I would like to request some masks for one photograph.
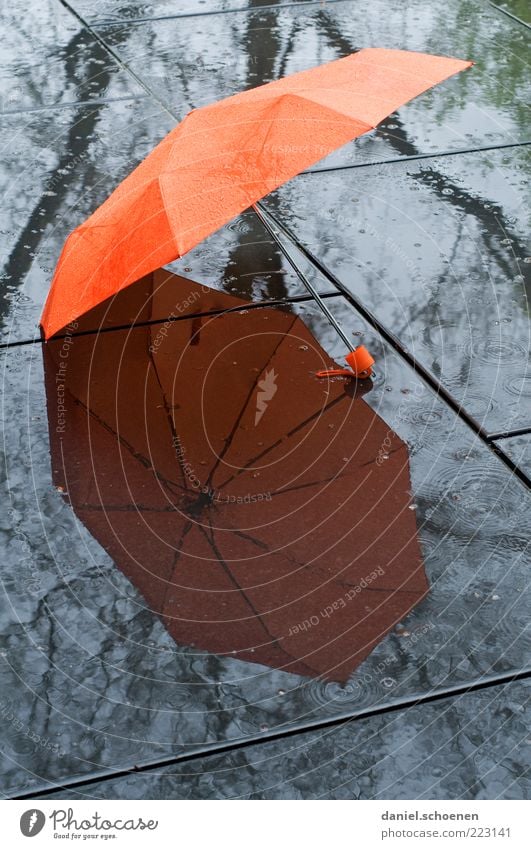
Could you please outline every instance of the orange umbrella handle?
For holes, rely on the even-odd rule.
[[[376,362],[364,345],[360,345],[346,356],[346,360],[351,369],[329,369],[316,372],[316,376],[320,378],[325,377],[340,376],[366,378],[370,376],[372,372],[372,366]]]
[[[320,378],[327,377],[339,376],[354,377],[354,373],[349,369],[330,369],[326,370],[323,370],[316,372],[316,376]]]

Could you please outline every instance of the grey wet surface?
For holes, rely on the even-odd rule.
[[[116,98],[142,93],[141,88],[102,47],[95,36],[91,34],[56,0],[44,0],[28,9],[28,4],[16,0],[2,6],[3,47],[0,62],[0,111],[4,113],[101,98]]]
[[[8,726],[6,790],[15,793],[98,768],[115,767],[220,740],[234,739],[290,724],[362,709],[521,669],[529,658],[528,609],[528,565],[529,513],[524,487],[419,380],[341,299],[329,299],[329,306],[345,328],[374,353],[378,363],[373,388],[363,398],[409,446],[412,496],[431,591],[394,634],[384,638],[345,686],[210,654],[173,641],[133,587],[75,517],[64,493],[52,487],[40,345],[4,351],[5,420],[18,423],[6,432],[8,514],[6,530],[4,640],[3,692],[17,694],[12,705],[22,725],[61,747],[62,757],[32,742],[14,726]],[[334,332],[313,304],[294,307],[324,348],[340,362],[344,351]]]
[[[191,18],[157,21],[103,28],[100,35],[181,119],[191,109],[241,90],[348,54],[363,47],[376,46],[447,55],[476,62],[474,67],[399,110],[375,134],[377,141],[369,145],[368,140],[347,145],[329,161],[351,163],[419,152],[525,140],[528,112],[526,105],[528,33],[525,28],[483,2],[453,0],[441,7],[424,0],[406,4],[368,1],[354,3],[342,2],[250,10],[195,20]]]
[[[256,746],[224,756],[204,757],[193,762],[85,786],[69,792],[69,798],[256,799],[528,799],[531,788],[528,772],[530,738],[529,734],[530,688],[527,682],[498,687],[359,721],[350,725],[302,735],[278,742]],[[66,793],[60,791],[51,798],[64,798]],[[398,823],[387,823],[390,828],[400,828]]]
[[[342,684],[210,652],[173,639],[148,604],[74,513],[64,490],[53,487],[41,344],[20,345],[1,351],[4,432],[2,577],[5,595],[1,616],[3,794],[37,793],[48,785],[258,736],[261,746],[224,756],[95,786],[83,792],[99,796],[311,798],[315,796],[521,798],[530,792],[524,776],[529,759],[523,707],[528,693],[527,683],[491,684],[482,691],[379,715],[390,704],[518,674],[529,667],[529,507],[527,490],[503,461],[424,382],[345,299],[335,296],[326,302],[355,344],[364,343],[377,360],[372,388],[362,398],[408,446],[411,496],[430,592]],[[267,207],[330,268],[489,433],[530,426],[529,329],[525,201],[527,148],[509,148],[379,165],[379,161],[525,140],[525,27],[486,3],[410,4],[407,8],[384,3],[281,4],[279,9],[255,9],[257,2],[207,4],[224,14],[194,16],[206,6],[196,1],[127,4],[73,0],[71,6],[95,28],[96,36],[60,2],[44,4],[29,18],[11,3],[8,20],[13,46],[0,72],[4,92],[2,240],[2,342],[33,339],[61,243],[189,108],[370,45],[421,50],[472,59],[478,64],[403,108],[380,128],[322,162],[365,167],[299,177],[267,200]],[[299,296],[306,291],[252,213],[248,211],[171,267],[175,273],[252,302]],[[346,350],[313,302],[286,306],[302,318],[327,354],[341,363]],[[266,743],[268,734],[368,709],[378,713],[340,730]],[[529,473],[529,434],[496,443],[524,473]],[[291,244],[292,256],[317,289],[334,288]],[[316,761],[325,777],[317,785]],[[115,59],[95,38],[111,45]],[[377,457],[385,465],[385,441]],[[521,17],[517,2],[506,8]]]
[[[265,204],[288,227],[411,352],[489,432],[531,425],[529,404],[523,403],[530,376],[530,347],[529,300],[531,277],[528,237],[529,218],[526,203],[530,152],[526,149],[466,154],[300,177],[266,199]]]
[[[499,446],[517,465],[525,471],[526,475],[531,476],[531,432],[510,438],[496,441]]]

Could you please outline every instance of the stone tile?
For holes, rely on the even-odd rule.
[[[4,443],[5,447],[3,549],[2,682],[6,710],[16,718],[5,724],[3,792],[14,793],[62,778],[167,755],[217,741],[236,740],[287,724],[351,712],[474,681],[488,674],[509,674],[522,668],[528,657],[529,512],[526,492],[488,448],[482,445],[345,303],[327,301],[346,331],[368,347],[377,361],[373,383],[362,399],[388,426],[391,441],[398,436],[408,444],[412,500],[430,591],[424,600],[378,645],[345,684],[193,648],[181,639],[176,644],[153,611],[68,504],[68,484],[58,489],[52,480],[41,346],[23,346],[2,352]],[[345,352],[334,331],[313,305],[291,305],[328,353],[340,362]],[[132,403],[128,424],[145,415]],[[149,544],[141,555],[150,569],[149,552]],[[386,444],[383,440],[381,458],[385,464]],[[109,398],[116,392],[110,379]],[[78,474],[69,464],[68,475]]]

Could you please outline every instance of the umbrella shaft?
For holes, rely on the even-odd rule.
[[[280,240],[279,233],[276,229],[267,219],[262,209],[258,208],[256,204],[253,204],[253,209],[276,243],[281,252],[295,272],[300,280],[315,300],[323,313],[334,328],[350,352],[352,349],[352,342],[343,330],[316,289],[299,268],[289,253]]]

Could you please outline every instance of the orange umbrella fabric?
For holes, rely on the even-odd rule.
[[[370,130],[402,104],[450,76],[470,66],[471,62],[404,51],[369,48],[335,61],[238,94],[189,113],[84,223],[75,229],[64,244],[40,323],[47,339],[87,311],[145,275],[184,254],[245,209],[334,150]]]

